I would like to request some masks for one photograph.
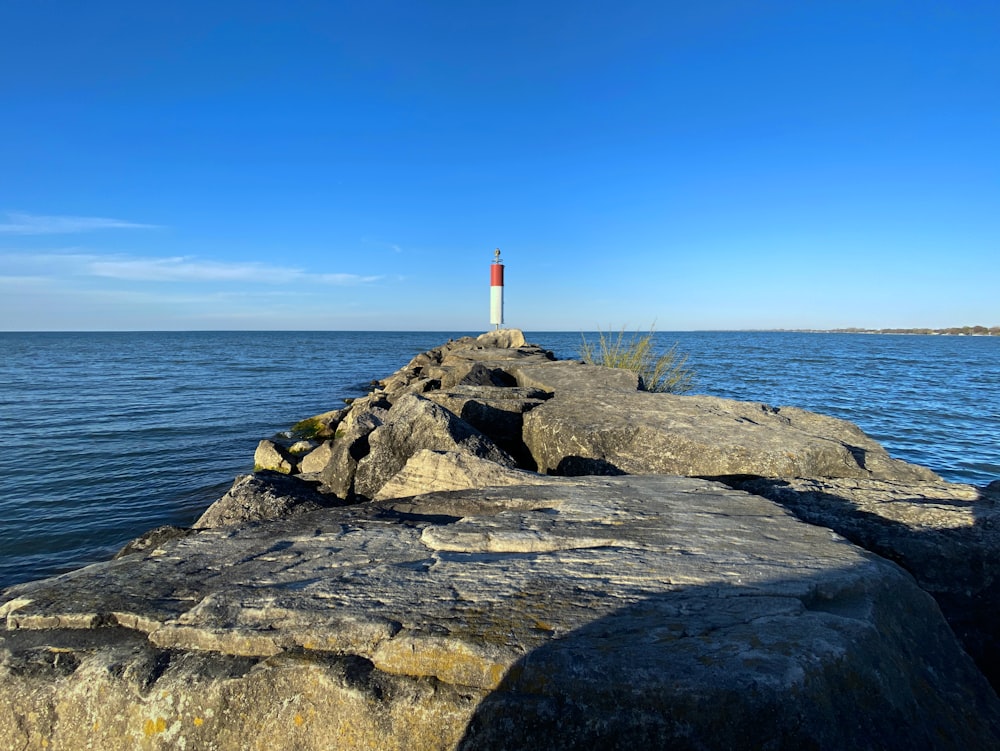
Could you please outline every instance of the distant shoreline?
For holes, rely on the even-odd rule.
[[[882,329],[848,328],[822,330],[810,329],[797,331],[812,333],[849,333],[872,334],[921,335],[966,336],[1000,336],[1000,326],[987,327],[981,326],[965,326],[939,329],[921,328],[886,328]]]

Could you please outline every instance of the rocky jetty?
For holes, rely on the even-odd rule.
[[[1000,748],[1000,701],[983,672],[996,669],[995,490],[946,483],[929,470],[897,460],[850,423],[794,409],[704,397],[645,393],[634,374],[561,360],[509,330],[454,341],[419,356],[349,406],[295,425],[294,436],[263,441],[255,456],[256,473],[243,477],[188,530],[160,528],[129,545],[115,560],[7,589],[0,599],[0,749],[577,749],[582,748],[781,749]]]

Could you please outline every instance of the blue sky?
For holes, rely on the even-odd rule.
[[[657,326],[659,330],[1000,325],[1000,4],[984,0],[661,2],[252,2],[88,3],[14,0],[4,4],[0,48],[0,330],[272,329],[483,330],[489,328],[489,264],[496,246],[506,261],[506,323],[533,331]]]

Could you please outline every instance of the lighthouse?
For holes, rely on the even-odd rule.
[[[503,302],[504,268],[500,254],[499,247],[494,251],[494,259],[491,265],[490,284],[490,323],[499,329],[503,323]]]

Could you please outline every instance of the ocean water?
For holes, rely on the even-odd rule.
[[[343,406],[345,398],[364,395],[371,380],[385,377],[420,353],[466,332],[163,332],[155,333],[0,333],[0,587],[62,572],[108,558],[127,541],[162,524],[189,525],[230,486],[236,475],[250,471],[256,443],[311,415]],[[657,334],[662,349],[676,343],[696,377],[694,392],[803,408],[854,421],[895,456],[931,467],[949,480],[983,485],[1000,477],[1000,337],[904,336],[775,332],[666,332]],[[526,333],[527,338],[567,358],[578,356],[580,333]]]

